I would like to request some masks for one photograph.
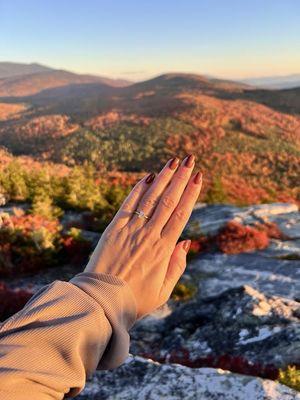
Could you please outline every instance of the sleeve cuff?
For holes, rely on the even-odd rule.
[[[137,318],[137,309],[134,295],[129,285],[123,280],[113,275],[91,272],[81,272],[68,281],[80,288],[96,301],[102,308],[112,328],[112,335],[103,355],[97,366],[96,370],[113,369],[124,363],[129,354],[130,338],[128,331],[133,325]]]

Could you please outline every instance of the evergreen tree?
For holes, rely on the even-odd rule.
[[[219,174],[213,178],[213,180],[212,185],[208,191],[207,193],[204,201],[209,204],[223,204],[227,202],[228,200],[227,196],[222,183],[222,178]]]

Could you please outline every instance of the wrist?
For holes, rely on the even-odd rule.
[[[137,307],[135,297],[128,283],[116,276],[102,273],[90,272],[81,272],[73,277],[69,282],[79,287],[93,298],[102,308],[112,328],[112,336],[108,346],[99,363],[97,369],[112,369],[117,367],[122,364],[128,355],[130,338],[128,332],[133,325],[137,318]]]

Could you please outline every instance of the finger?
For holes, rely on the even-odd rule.
[[[150,217],[161,195],[172,178],[177,168],[180,160],[176,157],[167,162],[164,167],[156,177],[155,180],[147,192],[141,197],[139,203],[138,201],[137,209],[142,212],[149,217]],[[140,218],[137,214],[133,214],[130,223],[138,227],[142,225],[147,221],[143,218]]]
[[[153,173],[147,175],[138,182],[133,188],[127,197],[126,197],[117,213],[115,215],[111,223],[114,226],[122,227],[129,221],[140,200],[150,187],[152,183],[155,178],[155,174]]]
[[[161,237],[166,237],[170,240],[177,241],[189,219],[192,212],[194,206],[200,194],[202,186],[202,176],[201,172],[197,172],[196,174],[191,177],[188,184],[185,189],[179,202],[173,213],[167,222],[161,233]]]
[[[186,267],[186,256],[188,251],[190,247],[191,241],[186,239],[185,241],[179,242],[176,246],[172,254],[162,287],[160,293],[160,298],[163,304],[168,300],[176,284],[183,273]]]
[[[169,219],[178,204],[183,193],[190,179],[195,162],[195,157],[191,154],[184,159],[174,176],[170,184],[167,188],[162,195],[156,208],[155,209],[150,221],[149,224],[158,227],[160,231],[161,231]]]

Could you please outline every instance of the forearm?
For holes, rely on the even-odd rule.
[[[82,273],[77,275],[68,282],[56,281],[40,289],[29,301],[23,309],[0,325],[0,399],[28,400],[29,396],[31,400],[61,399],[77,395],[83,388],[87,377],[91,375],[96,369],[107,369],[114,368],[121,364],[127,356],[129,348],[129,338],[128,331],[134,322],[136,315],[134,299],[126,283],[115,277],[107,275],[91,273]]]

